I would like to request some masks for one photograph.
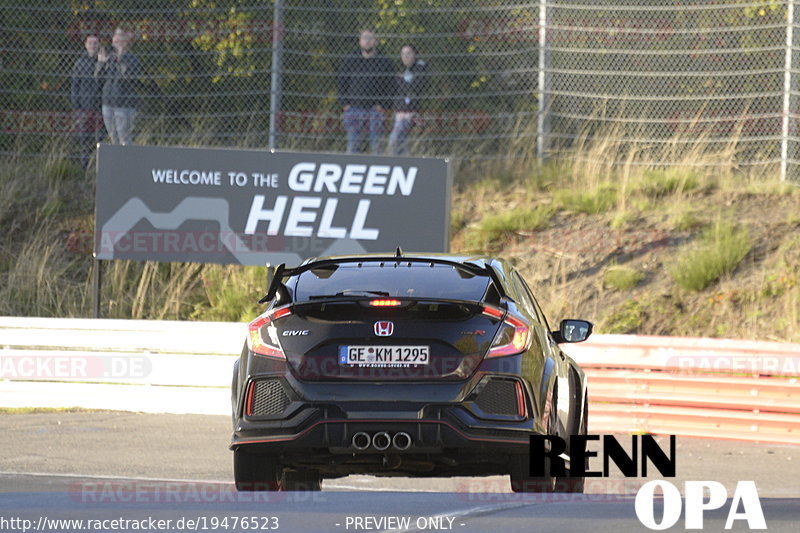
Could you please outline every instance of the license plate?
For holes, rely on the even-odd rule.
[[[430,346],[340,346],[339,353],[339,361],[341,365],[378,366],[397,366],[428,365],[430,360]]]

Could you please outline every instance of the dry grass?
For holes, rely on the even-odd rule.
[[[585,317],[598,324],[598,331],[686,335],[716,335],[800,341],[800,239],[794,237],[800,228],[796,207],[800,201],[798,187],[778,183],[775,167],[759,166],[743,170],[736,165],[738,147],[735,142],[714,151],[701,139],[688,144],[677,138],[657,149],[629,144],[619,130],[596,137],[584,136],[543,165],[536,162],[526,136],[508,147],[514,158],[459,164],[452,206],[452,251],[487,251],[513,260],[532,284],[552,323],[566,317]],[[64,148],[55,146],[45,159],[34,161],[11,160],[0,163],[0,226],[5,237],[0,244],[0,313],[12,315],[89,316],[92,257],[69,249],[68,238],[73,232],[91,230],[93,213],[93,176],[64,163]],[[212,265],[115,262],[106,264],[103,314],[109,317],[168,319],[246,320],[254,315],[263,289],[262,269]],[[698,294],[684,292],[667,273],[680,249],[714,223],[720,211],[748,230],[753,249],[735,271]],[[672,167],[639,164],[647,160],[676,162]]]
[[[585,138],[544,165],[517,164],[513,161],[495,162],[496,169],[482,170],[480,176],[504,176],[500,196],[477,194],[474,185],[462,185],[455,198],[454,209],[462,213],[463,228],[453,239],[453,249],[477,252],[484,242],[483,250],[511,258],[535,287],[552,323],[567,317],[585,317],[599,324],[597,331],[696,336],[725,336],[800,341],[800,286],[800,260],[776,262],[774,256],[800,244],[785,244],[800,227],[796,206],[800,203],[800,188],[778,182],[777,167],[763,165],[742,169],[735,164],[738,148],[735,141],[713,153],[701,138],[691,147],[677,140],[647,154],[619,140],[618,131],[592,140]],[[735,220],[750,236],[753,251],[738,268],[701,294],[690,294],[681,289],[668,273],[686,242],[699,239],[721,214]],[[468,220],[480,220],[496,212],[515,208],[522,199],[557,208],[549,228],[527,238],[504,241],[500,250],[487,239],[475,238],[475,228]],[[639,273],[636,282],[603,279],[610,263]],[[673,161],[674,167],[638,164],[648,157],[653,161]],[[741,258],[743,246],[735,255]]]

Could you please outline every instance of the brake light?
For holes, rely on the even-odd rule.
[[[519,319],[510,316],[506,318],[496,336],[494,342],[486,357],[491,357],[513,355],[523,352],[528,348],[530,339],[530,331],[527,325]]]
[[[276,330],[273,324],[275,320],[291,314],[291,309],[287,307],[283,307],[275,310],[272,310],[260,316],[250,323],[248,327],[248,335],[247,340],[249,349],[255,353],[261,355],[285,359],[285,355],[280,345]]]
[[[485,306],[483,308],[482,314],[493,318],[502,319],[505,313],[501,310],[493,307]]]
[[[371,300],[370,303],[371,306],[382,307],[386,307],[401,306],[401,301],[394,299],[377,299],[375,300]]]

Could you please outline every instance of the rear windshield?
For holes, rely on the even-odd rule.
[[[486,276],[478,276],[447,265],[424,263],[386,263],[364,262],[360,267],[358,263],[342,263],[334,267],[303,272],[298,277],[295,289],[295,301],[307,301],[313,297],[332,296],[340,293],[357,296],[372,296],[368,291],[393,297],[436,298],[475,301],[481,301],[490,282],[490,278]]]

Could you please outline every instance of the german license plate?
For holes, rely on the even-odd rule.
[[[397,366],[428,365],[430,360],[430,346],[339,346],[339,361],[341,365],[378,366]]]

